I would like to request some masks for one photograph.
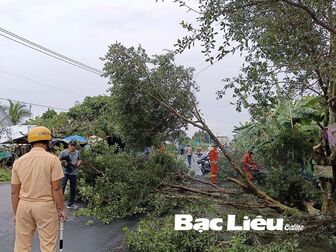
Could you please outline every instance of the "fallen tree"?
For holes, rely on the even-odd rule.
[[[265,202],[270,207],[289,214],[299,216],[304,214],[297,209],[289,207],[274,199],[255,185],[252,181],[250,181],[240,167],[240,165],[233,160],[220,143],[203,118],[196,99],[195,94],[199,89],[192,77],[193,69],[186,69],[181,66],[176,66],[173,53],[169,53],[165,55],[156,55],[151,59],[140,46],[138,49],[132,48],[127,48],[117,43],[110,46],[109,50],[105,58],[104,76],[109,78],[109,82],[111,85],[111,93],[112,97],[127,93],[138,93],[135,97],[129,96],[128,104],[132,104],[132,99],[141,99],[141,97],[149,97],[156,102],[156,106],[163,108],[180,121],[182,125],[186,123],[194,126],[208,133],[213,140],[220,148],[224,156],[228,161],[230,165],[238,174],[241,178],[231,180],[244,188],[248,188],[250,192],[254,194]],[[128,108],[128,111],[123,110],[123,113],[129,113],[127,116],[131,117],[132,113],[136,113],[133,108]],[[183,99],[183,104],[179,103]],[[179,97],[178,101],[175,97]]]
[[[264,200],[268,203],[270,207],[275,208],[279,210],[287,212],[289,214],[296,215],[300,214],[298,210],[288,207],[279,202],[280,201],[275,200],[260,189],[250,180],[248,178],[245,174],[240,167],[231,157],[225,150],[217,138],[207,125],[203,118],[202,118],[196,103],[195,98],[192,99],[194,105],[194,109],[193,113],[197,121],[193,120],[193,121],[186,118],[181,115],[164,100],[161,98],[163,98],[158,92],[158,100],[165,106],[177,116],[183,120],[185,120],[189,123],[196,127],[205,131],[210,135],[213,140],[219,147],[221,151],[225,157],[229,162],[232,168],[239,174],[243,181],[237,180],[230,180],[245,188],[249,188],[255,195]]]

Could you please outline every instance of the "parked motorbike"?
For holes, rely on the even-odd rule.
[[[261,168],[258,166],[257,165],[256,169],[252,169],[252,168],[250,169],[253,175],[253,181],[258,184],[261,185],[265,185],[266,181],[266,174],[265,170]]]
[[[207,154],[203,154],[201,155],[197,155],[197,163],[199,166],[203,175],[205,175],[205,174],[210,172],[211,168],[210,167],[209,155]]]

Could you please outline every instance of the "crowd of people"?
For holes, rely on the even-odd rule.
[[[217,176],[219,167],[218,163],[219,163],[220,156],[219,153],[219,149],[216,143],[214,143],[211,148],[210,146],[207,153],[210,164],[211,182],[211,183],[216,184],[217,184]],[[253,180],[254,178],[254,173],[259,169],[257,164],[253,159],[253,149],[251,148],[245,153],[244,154],[242,160],[242,168],[248,179]],[[194,154],[199,157],[203,154],[203,150],[199,145],[194,153],[193,149],[189,143],[186,148],[182,143],[180,146],[180,155],[182,156],[186,156],[187,158],[188,166],[190,169],[192,162],[193,158],[193,154]]]
[[[219,159],[219,153],[217,144],[213,144],[213,146],[209,148],[208,152],[208,156],[210,164],[211,182],[211,183],[216,184],[217,182],[218,165]],[[193,158],[194,160],[193,155],[196,155],[199,159],[204,153],[203,149],[199,145],[196,149],[196,151],[194,151],[191,145],[192,144],[187,144],[186,148],[182,143],[180,146],[180,155],[182,156],[186,156],[189,169],[190,169],[192,164]]]

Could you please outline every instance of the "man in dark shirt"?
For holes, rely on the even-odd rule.
[[[71,141],[69,144],[68,149],[64,150],[60,153],[59,157],[62,163],[64,175],[64,177],[62,180],[62,185],[63,193],[64,193],[67,183],[68,179],[70,182],[70,196],[69,201],[67,205],[67,208],[72,208],[72,209],[76,208],[74,205],[74,200],[76,195],[77,179],[77,170],[80,166],[81,165],[80,154],[78,150],[75,149],[77,145],[75,141]]]

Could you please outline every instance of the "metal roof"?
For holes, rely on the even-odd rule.
[[[12,126],[6,127],[2,129],[0,129],[0,144],[9,143],[14,140],[19,139],[25,137],[28,133],[30,129],[34,127],[34,125],[14,125]]]

